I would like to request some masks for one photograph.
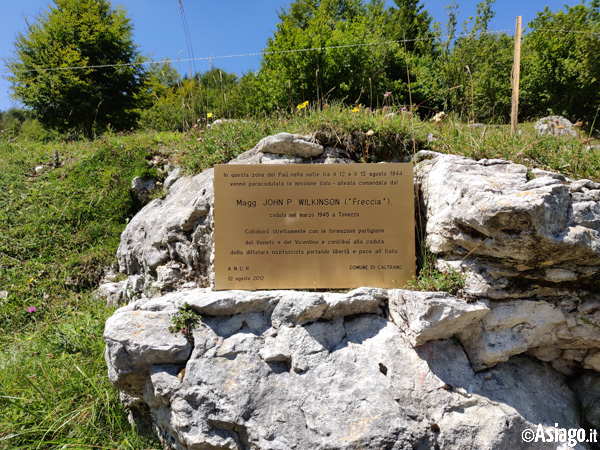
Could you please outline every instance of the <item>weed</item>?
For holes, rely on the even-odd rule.
[[[465,282],[465,275],[459,271],[449,266],[442,270],[436,269],[436,257],[422,241],[420,253],[417,259],[418,272],[416,277],[409,280],[406,287],[413,290],[438,292],[447,292],[453,295],[457,294],[464,286]]]
[[[157,448],[153,443],[137,435],[127,421],[127,412],[120,402],[118,393],[109,382],[103,356],[104,346],[102,336],[105,320],[112,314],[105,306],[87,296],[81,300],[79,307],[59,317],[52,317],[52,312],[48,311],[42,320],[38,320],[30,327],[11,337],[6,336],[0,337],[6,356],[0,363],[0,448],[108,448],[119,449],[142,448]]]
[[[586,324],[594,327],[600,329],[600,324],[598,324],[594,322],[590,321],[590,320],[583,317],[580,317],[580,320],[584,323]]]
[[[156,189],[150,194],[149,198],[150,200],[154,199],[158,199],[163,200],[165,199],[169,192],[169,190],[163,186],[160,186],[160,188]]]
[[[464,286],[465,278],[464,274],[455,269],[451,268],[443,270],[439,270],[435,268],[429,268],[426,271],[422,269],[417,277],[408,281],[407,286],[408,289],[423,291],[443,292],[447,292],[454,295],[458,293]]]
[[[440,127],[431,131],[435,139],[431,144],[431,149],[443,153],[458,154],[477,159],[487,159],[500,158],[513,161],[530,169],[536,168],[560,173],[573,179],[587,178],[594,181],[600,181],[600,150],[588,147],[589,141],[569,136],[537,136],[533,123],[519,125],[521,135],[510,136],[509,125],[502,125],[475,127],[466,125],[450,120],[442,123]]]
[[[151,135],[108,136],[96,141],[33,143],[27,140],[0,139],[0,285],[5,293],[0,300],[0,345],[8,356],[0,362],[0,448],[7,448],[145,448],[156,446],[137,436],[127,421],[127,412],[120,402],[118,393],[108,380],[102,335],[105,321],[112,313],[92,296],[92,292],[100,280],[103,268],[113,263],[121,232],[134,211],[129,189],[131,179],[148,171],[146,159],[154,143]],[[31,169],[39,165],[46,167],[41,174]],[[54,156],[60,153],[60,164],[55,164]]]
[[[169,332],[174,333],[180,332],[186,336],[186,337],[190,337],[192,335],[192,331],[198,324],[200,322],[201,316],[197,313],[186,303],[179,310],[172,318],[172,324],[174,325],[169,326]]]

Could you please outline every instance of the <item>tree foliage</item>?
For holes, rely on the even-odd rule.
[[[439,57],[439,75],[443,83],[443,108],[454,112],[468,120],[475,121],[506,121],[510,114],[511,102],[511,76],[514,41],[511,37],[503,33],[490,33],[489,25],[495,14],[491,8],[495,0],[484,0],[477,5],[477,15],[464,23],[461,35],[455,39],[457,8],[456,3],[448,9],[447,41],[441,46],[442,51]]]
[[[261,72],[274,89],[275,99],[279,108],[290,108],[307,100],[316,101],[326,98],[333,99],[342,99],[350,103],[357,102],[372,103],[371,93],[381,91],[384,87],[388,55],[398,49],[398,44],[374,45],[385,40],[384,25],[384,10],[382,1],[372,1],[366,5],[360,0],[297,0],[279,14],[280,22],[273,38],[269,39],[262,61]]]
[[[394,40],[399,41],[407,40],[406,47],[410,52],[415,51],[420,54],[431,54],[434,50],[434,34],[431,28],[432,22],[432,18],[420,3],[420,0],[394,0],[395,7],[391,7],[387,10],[386,29],[386,36]]]
[[[600,91],[597,86],[600,79],[600,60],[598,53],[600,34],[600,17],[598,9],[600,2],[592,2],[589,6],[582,4],[570,7],[565,5],[565,11],[551,12],[548,7],[527,25],[529,29],[523,41],[522,96],[521,104],[524,114],[528,116],[546,115],[550,113],[563,114],[575,119],[583,119],[592,120],[600,104]]]
[[[410,105],[421,115],[429,115],[441,110],[455,113],[465,120],[481,122],[509,122],[511,106],[511,76],[513,60],[514,39],[511,35],[490,30],[495,0],[481,0],[474,15],[457,31],[458,4],[454,2],[448,8],[448,21],[444,33],[440,24],[434,22],[419,0],[396,0],[387,3],[383,0],[295,0],[280,12],[276,31],[265,47],[260,71],[239,77],[216,69],[191,77],[181,77],[168,61],[151,65],[138,98],[143,99],[142,126],[150,128],[186,130],[209,123],[209,115],[226,118],[294,111],[298,105],[308,101],[317,106],[323,106],[330,100],[338,100],[350,105],[361,103],[374,108],[392,104],[397,107]],[[557,12],[543,11],[529,25],[523,39],[521,78],[521,117],[541,117],[551,112],[590,121],[599,109],[600,99],[597,83],[600,78],[600,61],[596,50],[600,33],[600,0],[592,1]]]
[[[163,63],[150,65],[144,87],[144,95],[146,107],[142,110],[140,123],[144,128],[174,130],[188,130],[214,116],[225,118],[244,115],[246,112],[240,94],[237,75],[215,68],[200,74],[196,74],[191,78],[186,76],[182,78],[172,66],[168,60]]]
[[[101,130],[110,125],[117,129],[125,129],[134,125],[137,118],[138,93],[143,72],[140,65],[129,65],[140,61],[141,57],[132,39],[132,25],[123,8],[113,8],[108,0],[54,0],[48,11],[40,13],[23,34],[19,33],[16,39],[14,55],[8,62],[14,97],[35,111],[40,121],[45,125],[62,131],[76,129],[90,136],[93,129]]]

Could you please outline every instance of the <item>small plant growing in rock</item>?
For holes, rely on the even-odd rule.
[[[587,319],[583,317],[580,317],[581,321],[586,324],[597,328],[600,329],[600,324],[598,324]]]
[[[414,278],[408,281],[408,288],[410,289],[426,291],[434,291],[447,292],[453,295],[457,294],[464,287],[465,276],[457,270],[450,268],[446,270],[439,270],[434,268],[425,272],[421,272],[418,278]]]
[[[189,305],[188,303],[184,303],[183,307],[172,317],[172,324],[174,325],[169,326],[169,331],[172,333],[180,332],[187,336],[191,336],[192,331],[195,326],[199,323],[201,316],[194,311]]]
[[[168,194],[169,193],[169,189],[164,187],[161,183],[158,187],[158,188],[153,191],[150,195],[149,198],[150,200],[157,199],[164,200]]]
[[[418,261],[420,269],[418,276],[408,281],[407,286],[408,289],[424,291],[436,291],[447,292],[455,296],[464,286],[466,277],[463,273],[451,267],[440,270],[435,267],[436,257],[426,246],[422,246]]]

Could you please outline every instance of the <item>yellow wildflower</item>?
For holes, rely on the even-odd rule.
[[[309,103],[309,101],[306,101],[302,103],[298,105],[297,104],[297,109],[299,110],[303,109],[307,107]]]
[[[213,117],[213,113],[209,112],[208,114],[207,112],[207,118],[212,118]]]

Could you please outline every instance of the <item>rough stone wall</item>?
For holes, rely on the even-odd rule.
[[[466,274],[466,284],[458,296],[438,293],[362,288],[346,293],[282,291],[213,291],[213,211],[212,170],[175,181],[165,199],[151,201],[130,223],[123,233],[118,255],[120,270],[129,275],[128,281],[101,287],[108,297],[130,301],[107,320],[105,336],[110,379],[119,390],[138,424],[153,429],[169,449],[261,449],[428,448],[455,449],[562,448],[558,443],[525,443],[521,434],[525,428],[597,426],[600,399],[600,185],[587,180],[572,181],[558,174],[533,170],[503,160],[476,160],[421,151],[415,161],[415,182],[428,245],[442,268],[450,266]],[[252,164],[310,163],[351,163],[343,150],[322,148],[309,137],[283,134],[265,139],[233,162]],[[202,318],[189,336],[168,331],[172,317],[186,304]],[[574,448],[590,448],[586,443]]]

